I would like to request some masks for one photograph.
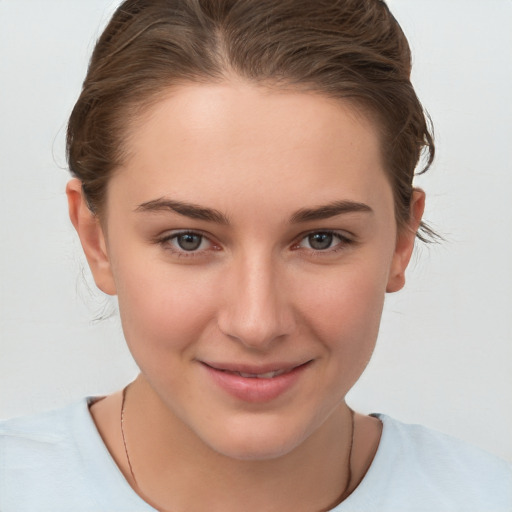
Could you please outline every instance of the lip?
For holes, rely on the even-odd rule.
[[[250,365],[242,364],[201,362],[202,367],[217,386],[232,396],[240,400],[251,403],[262,403],[272,401],[285,393],[293,387],[313,361],[309,360],[303,363],[292,364],[288,363],[276,363],[261,365]],[[277,372],[285,372],[269,378],[242,376],[238,374],[262,375]]]

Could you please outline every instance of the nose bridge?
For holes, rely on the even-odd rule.
[[[261,251],[242,254],[233,264],[225,283],[225,298],[224,307],[219,316],[219,326],[223,333],[238,340],[247,346],[255,348],[264,349],[275,340],[292,332],[294,325],[293,315],[290,301],[285,287],[280,286],[283,276],[272,257],[271,251]]]

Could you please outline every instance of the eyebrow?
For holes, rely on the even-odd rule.
[[[373,213],[372,208],[366,204],[347,200],[341,200],[313,208],[307,208],[301,209],[294,213],[290,219],[290,223],[301,223],[316,220],[321,220],[337,216],[343,214],[358,212],[369,213]]]
[[[174,211],[179,214],[190,218],[228,225],[229,221],[225,215],[217,210],[189,203],[173,200],[166,198],[160,198],[143,203],[136,208],[135,211],[144,212]]]
[[[171,211],[190,218],[200,220],[226,225],[230,224],[228,217],[221,212],[215,209],[204,207],[191,203],[174,200],[163,197],[158,199],[145,202],[140,205],[134,210],[140,212],[150,212]],[[289,220],[291,224],[325,219],[344,214],[358,212],[369,213],[373,213],[371,207],[363,203],[346,200],[340,200],[316,207],[300,209],[291,216]]]

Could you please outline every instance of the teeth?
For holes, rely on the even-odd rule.
[[[286,372],[283,370],[275,370],[277,371],[273,371],[261,374],[255,374],[240,372],[235,372],[237,373],[241,376],[245,378],[254,378],[269,379],[282,374]]]
[[[273,372],[269,372],[262,374],[258,375],[258,378],[263,378],[268,379],[276,376],[280,372],[276,371],[271,371]]]

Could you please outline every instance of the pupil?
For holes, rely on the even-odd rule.
[[[321,250],[329,248],[331,246],[333,237],[332,234],[326,233],[316,233],[309,236],[309,242],[311,247],[316,250]]]
[[[178,237],[177,241],[180,248],[186,251],[192,251],[198,249],[201,244],[202,236],[195,234],[183,234]]]

